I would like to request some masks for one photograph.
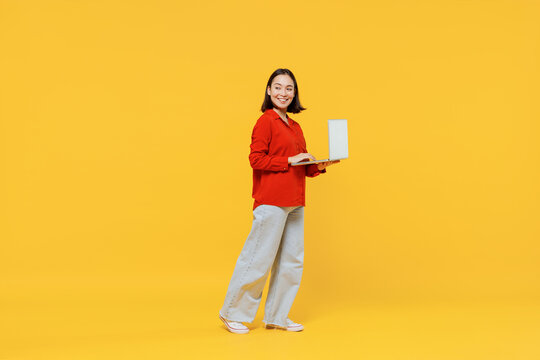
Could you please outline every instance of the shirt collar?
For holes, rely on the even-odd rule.
[[[267,109],[265,112],[265,114],[268,114],[273,119],[278,119],[282,121],[283,121],[278,113],[272,108],[273,109]],[[286,114],[287,118],[290,122],[291,124],[295,121],[289,117],[288,114]]]

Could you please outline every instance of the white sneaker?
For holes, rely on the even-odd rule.
[[[303,325],[293,322],[291,319],[287,318],[287,320],[286,318],[287,326],[286,330],[295,332],[304,330],[304,329]]]
[[[238,322],[230,321],[226,319],[219,314],[219,317],[223,322],[229,331],[236,334],[246,334],[249,332],[249,328],[244,325],[240,322]]]
[[[268,329],[273,329],[277,328],[284,329],[288,331],[291,331],[296,332],[304,330],[304,329],[303,325],[293,322],[291,319],[287,318],[286,321],[287,327],[284,328],[280,326],[272,324],[265,324],[265,328]]]

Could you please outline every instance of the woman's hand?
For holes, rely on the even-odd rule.
[[[300,153],[296,155],[288,158],[288,164],[300,162],[304,160],[316,160],[314,156],[309,153]]]
[[[341,161],[339,160],[333,160],[335,161],[331,161],[319,163],[317,164],[319,171],[323,170],[327,167],[333,164],[339,163]]]

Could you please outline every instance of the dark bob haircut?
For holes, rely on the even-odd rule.
[[[265,95],[261,110],[263,112],[274,107],[270,96],[268,95],[267,90],[271,85],[274,78],[279,75],[287,75],[291,77],[294,83],[295,95],[291,103],[287,108],[287,112],[294,113],[299,113],[304,110],[307,110],[300,103],[299,96],[299,92],[296,79],[292,72],[289,69],[281,68],[274,71],[270,77],[267,83],[265,90]]]

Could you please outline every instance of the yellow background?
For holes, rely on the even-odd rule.
[[[540,92],[540,1],[294,1],[290,2],[212,1],[0,1],[0,6],[0,185],[1,205],[0,292],[1,298],[0,359],[196,358],[200,357],[309,355],[313,357],[347,356],[381,359],[539,358],[540,350],[532,344],[540,333],[540,190],[539,100]],[[217,318],[233,268],[252,223],[251,172],[248,159],[251,130],[259,115],[267,78],[278,67],[290,68],[297,77],[301,102],[308,110],[290,116],[301,124],[311,153],[320,158],[327,156],[327,118],[348,118],[350,158],[328,169],[328,174],[307,181],[305,277],[290,316],[307,327],[301,335],[261,330],[258,316],[250,334],[241,338],[225,332]]]

